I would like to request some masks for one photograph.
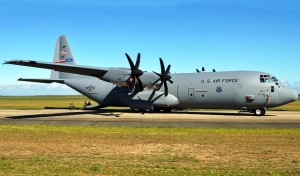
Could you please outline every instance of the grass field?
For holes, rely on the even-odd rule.
[[[77,108],[82,108],[84,101],[88,101],[90,100],[86,97],[81,95],[75,95],[71,96],[0,96],[0,109],[43,109],[46,107],[66,108],[69,107],[70,103],[73,102]],[[300,99],[298,99],[298,101],[293,102],[289,104],[274,108],[269,109],[271,110],[277,110],[300,111]],[[96,102],[91,101],[92,105]]]
[[[294,102],[281,106],[274,108],[270,108],[270,110],[274,110],[287,111],[300,111],[300,100],[298,97],[298,100]]]
[[[215,129],[161,128],[118,128],[98,127],[36,126],[0,125],[0,175],[92,175],[96,174],[103,175],[300,175],[300,129]]]
[[[90,100],[86,97],[81,95],[73,95],[69,96],[1,96],[0,99],[0,109],[43,109],[46,107],[67,108],[73,102],[76,107],[77,108],[82,108],[84,104],[84,101],[88,101]],[[92,100],[91,103],[95,103]]]
[[[300,129],[211,129],[169,128],[130,128],[98,127],[44,126],[0,125],[0,175],[300,175]],[[66,108],[72,102],[80,109],[85,101],[89,100],[83,96],[30,96],[28,97],[0,97],[0,109],[42,109],[46,107],[53,107]],[[300,110],[300,100],[271,110]]]

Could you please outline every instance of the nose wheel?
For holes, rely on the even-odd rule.
[[[255,116],[264,116],[266,112],[267,111],[263,108],[258,108],[260,109],[255,109],[251,112],[253,112]]]

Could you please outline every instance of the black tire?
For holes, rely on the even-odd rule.
[[[253,110],[254,115],[257,116],[264,116],[266,112],[267,111],[263,108],[261,108]]]
[[[154,112],[157,113],[170,113],[172,109],[170,108],[154,108]]]
[[[156,113],[160,113],[161,109],[162,108],[154,108],[154,112]]]
[[[172,109],[170,108],[164,108],[163,111],[165,113],[170,113]]]
[[[261,116],[264,116],[266,114],[266,110],[264,108],[260,109],[262,110],[262,112]]]
[[[143,114],[147,112],[148,113],[149,111],[149,113],[153,111],[152,109],[131,109],[133,113],[143,113]]]
[[[142,111],[139,109],[131,109],[133,113],[138,113]]]

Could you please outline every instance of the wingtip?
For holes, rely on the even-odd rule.
[[[3,61],[5,62],[1,64],[5,65],[3,64],[7,64],[11,61]]]
[[[18,62],[18,60],[8,60],[10,61],[6,61],[2,64],[4,65],[5,64],[13,64]]]
[[[9,60],[11,61],[6,61],[2,64],[13,64],[18,65],[22,63],[34,64],[38,63],[36,61],[28,60]]]

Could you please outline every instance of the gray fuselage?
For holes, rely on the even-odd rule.
[[[272,75],[264,72],[246,71],[230,71],[226,72],[213,72],[185,73],[171,74],[174,83],[172,84],[168,83],[169,93],[170,94],[177,98],[178,103],[174,103],[169,107],[174,108],[213,108],[217,109],[221,108],[228,109],[254,109],[267,107],[275,107],[294,101],[298,98],[296,91],[286,88]],[[130,107],[133,97],[137,97],[137,99],[150,99],[153,94],[154,90],[145,88],[143,92],[143,98],[139,96],[140,93],[137,87],[135,92],[131,93],[128,92],[128,87],[119,87],[114,84],[106,82],[94,77],[82,76],[75,79],[66,79],[65,83],[82,94],[103,105],[110,106],[123,106]],[[154,91],[157,93],[163,94],[163,87],[158,91]],[[160,99],[162,96],[156,99]],[[169,95],[166,99],[169,99]]]

